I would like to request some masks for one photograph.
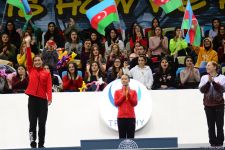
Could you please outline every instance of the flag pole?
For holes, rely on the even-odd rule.
[[[3,15],[1,23],[2,26],[4,21],[6,10],[7,4],[7,0],[6,1],[3,13]]]
[[[119,27],[121,31],[121,33],[122,39],[123,37],[122,28],[120,22],[120,18],[118,13],[117,4],[115,0],[114,1],[116,8],[116,12],[118,16],[119,21],[118,24],[119,22]],[[124,36],[124,38],[125,38],[125,37]],[[123,40],[124,40],[125,39],[123,39]]]

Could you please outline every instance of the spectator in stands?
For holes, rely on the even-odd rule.
[[[191,56],[186,56],[184,60],[185,64],[185,69],[180,72],[180,76],[181,88],[188,89],[193,89],[198,88],[198,86],[200,79],[200,74],[198,69],[194,68],[194,65],[193,60]]]
[[[98,31],[92,30],[91,31],[90,35],[90,39],[93,47],[93,45],[97,45],[99,47],[99,51],[102,56],[106,55],[105,54],[105,48],[104,50],[103,45],[100,35],[96,32]]]
[[[91,52],[89,62],[90,63],[93,61],[97,61],[99,63],[100,67],[101,70],[104,75],[106,71],[106,61],[104,57],[100,54],[99,47],[97,45],[93,45],[91,49]]]
[[[69,62],[67,66],[67,73],[66,75],[62,77],[63,85],[63,91],[77,92],[80,90],[78,89],[82,87],[83,79],[83,78],[77,74],[78,69],[77,68],[76,64],[73,62]]]
[[[12,79],[12,89],[13,93],[24,93],[26,88],[27,88],[29,80],[26,70],[25,66],[21,65],[19,66],[18,67],[16,73],[16,77],[15,75]]]
[[[138,50],[137,50],[139,46],[140,46],[142,45],[138,42],[135,42],[135,44],[129,55],[130,60],[129,58],[129,60],[132,61],[132,59],[138,57]]]
[[[65,46],[64,43],[64,38],[61,32],[59,31],[54,22],[49,22],[48,25],[48,29],[45,35],[44,36],[44,42],[46,45],[47,41],[52,40],[54,41],[59,48],[63,48]]]
[[[17,49],[19,49],[21,43],[21,39],[19,34],[20,33],[16,32],[16,28],[14,22],[10,20],[9,19],[6,23],[6,24],[5,28],[4,33],[7,33],[9,37],[10,43],[11,43],[16,46]],[[16,55],[18,53],[17,51]]]
[[[134,34],[130,39],[130,49],[132,49],[134,47],[135,43],[135,42],[139,42],[140,44],[146,48],[148,47],[148,42],[147,38],[145,38],[142,27],[140,25],[136,25],[134,30]]]
[[[218,48],[218,59],[219,65],[220,63],[223,68],[225,65],[225,37],[222,41],[222,46]]]
[[[27,64],[27,68],[29,75],[29,81],[28,86],[25,92],[29,97],[28,102],[29,121],[30,123],[29,131],[30,139],[30,144],[31,148],[36,148],[37,144],[36,143],[36,137],[37,119],[38,121],[38,130],[39,128],[38,135],[39,139],[38,148],[44,148],[45,138],[45,128],[47,117],[48,109],[48,105],[50,105],[52,101],[52,90],[51,86],[52,86],[51,74],[42,68],[43,62],[40,56],[36,55],[33,60],[32,64],[31,51],[30,45],[31,39],[29,36],[25,38],[26,45],[27,47],[26,52]]]
[[[36,37],[31,33],[27,31],[25,31],[24,33],[23,31],[22,39],[22,43],[26,37],[29,36],[31,37],[31,44],[32,52],[36,55],[40,53],[38,48],[39,48],[37,44]]]
[[[112,44],[111,43],[111,48],[109,56],[107,58],[106,68],[108,71],[108,67],[109,68],[112,66],[115,59],[116,58],[120,58],[120,59],[123,63],[124,57],[124,56],[121,52],[118,44],[116,43]]]
[[[53,67],[47,64],[45,64],[43,68],[51,73],[52,85],[52,91],[54,92],[58,92],[62,91],[62,80],[60,76],[56,74],[54,74],[54,72]]]
[[[137,65],[138,65],[138,57],[141,55],[145,55],[146,56],[146,60],[145,65],[149,66],[152,70],[152,66],[153,68],[152,64],[153,65],[151,59],[148,57],[147,57],[146,53],[146,49],[143,49],[145,48],[141,45],[142,46],[137,47],[137,57],[134,58],[130,61],[129,66],[130,64],[130,69],[131,69]]]
[[[113,66],[108,69],[107,74],[107,82],[108,84],[113,81],[121,77],[123,73],[122,70],[123,65],[120,58],[118,57],[116,58],[115,58],[113,62]]]
[[[16,63],[16,47],[12,44],[9,42],[9,37],[7,33],[3,33],[1,34],[0,45],[0,59],[7,60],[14,63],[15,65]]]
[[[95,90],[102,91],[104,89],[105,85],[104,78],[105,78],[103,73],[101,71],[99,63],[95,61],[94,61],[89,65],[88,63],[86,70],[87,75],[86,77],[87,87],[87,91],[97,91]],[[99,83],[96,83],[97,82]]]
[[[159,26],[160,28],[160,22],[158,18],[153,18],[151,24],[151,31],[149,35],[147,36],[150,37],[155,36],[155,28]]]
[[[130,28],[125,31],[125,41],[124,41],[126,45],[125,46],[126,48],[125,49],[130,52],[131,51],[130,42],[129,42],[131,37],[135,36],[134,35],[136,25],[138,25],[138,23],[137,22],[133,22]]]
[[[48,64],[53,67],[54,72],[56,69],[56,65],[58,61],[58,54],[56,50],[57,46],[55,42],[52,40],[48,40],[50,41],[47,41],[45,48],[43,51],[42,56],[44,64]]]
[[[130,74],[129,67],[130,69],[129,60],[128,58],[125,58],[123,62],[123,65],[122,70],[123,74],[128,74],[126,75],[131,76]]]
[[[172,70],[171,65],[166,57],[165,57],[161,59],[159,68],[158,73],[157,71],[154,75],[154,81],[152,90],[153,89],[159,89],[163,90],[168,89],[174,89],[176,86],[175,78],[175,74]]]
[[[134,90],[130,89],[129,84],[130,80],[128,75],[124,74],[121,78],[122,87],[123,85],[122,89],[116,90],[114,96],[114,102],[116,107],[117,105],[118,109],[117,122],[118,126],[119,136],[120,139],[130,138],[134,138],[135,132],[135,128],[136,120],[134,108],[137,104],[138,103],[137,92]]]
[[[64,29],[64,33],[66,40],[70,39],[70,35],[72,34],[70,34],[72,30],[74,30],[79,31],[79,30],[75,21],[73,18],[69,18],[68,24],[65,30]]]
[[[84,77],[86,69],[86,67],[87,63],[90,58],[91,46],[91,40],[90,39],[86,39],[84,42],[82,49],[81,55],[81,59],[82,69],[81,67],[83,76]]]
[[[217,51],[218,53],[218,48],[222,46],[224,44],[222,42],[224,38],[225,40],[225,26],[220,26],[219,29],[217,36],[214,37],[213,42],[213,49]]]
[[[214,147],[217,146],[223,146],[224,138],[224,133],[223,129],[224,123],[224,101],[223,94],[225,90],[225,76],[217,73],[218,68],[218,64],[216,63],[217,62],[209,61],[206,67],[207,71],[207,75],[202,76],[199,86],[200,91],[204,94],[203,102],[207,120],[208,127],[209,141],[210,145]]]
[[[162,28],[158,26],[158,27],[155,28],[155,36],[149,38],[149,49],[152,51],[152,55],[159,56],[163,56],[168,55],[168,38],[162,35]]]
[[[25,66],[26,68],[26,63],[27,59],[26,58],[26,42],[24,41],[21,43],[20,52],[21,53],[17,54],[17,61],[20,66]],[[31,52],[31,54],[32,60],[34,58],[35,54]]]
[[[9,89],[9,86],[7,80],[6,68],[5,67],[1,65],[0,68],[0,94],[3,94],[8,93]]]
[[[24,25],[22,30],[24,34],[27,32],[31,35],[33,43],[32,41],[31,43],[31,47],[33,51],[35,54],[35,55],[39,54],[39,50],[41,47],[42,33],[43,33],[41,29],[34,24],[30,19],[29,21],[27,21]],[[36,50],[33,50],[34,46],[33,48],[34,44],[36,46]]]
[[[124,45],[123,40],[122,42],[119,38],[119,34],[118,34],[116,29],[115,28],[111,28],[113,29],[110,29],[108,34],[106,36],[107,40],[106,38],[105,47],[106,55],[110,55],[111,50],[112,46],[112,44],[116,44],[115,43],[119,45],[119,49],[121,53],[122,52],[124,51]]]
[[[144,55],[139,55],[138,60],[138,65],[137,65],[133,68],[130,70],[130,74],[132,78],[140,82],[146,86],[146,88],[150,90],[152,86],[153,82],[153,78],[152,71],[149,66],[145,65],[146,63],[146,56]]]
[[[174,38],[170,40],[169,47],[171,55],[174,56],[175,59],[177,56],[186,56],[186,54],[187,56],[186,49],[188,46],[187,42],[183,39],[182,30],[181,31],[180,27],[176,27],[175,30],[175,36]]]
[[[220,25],[221,25],[221,20],[218,18],[214,18],[212,21],[212,30],[211,28],[209,32],[209,36],[211,39],[215,39],[213,38],[216,37],[218,33]]]
[[[197,63],[196,61],[195,67],[200,68],[205,68],[207,62],[212,61],[218,62],[218,56],[216,51],[211,48],[213,47],[212,40],[209,38],[205,38],[203,41],[203,47],[194,47],[192,48],[196,51],[200,51],[196,54],[198,54]]]
[[[70,36],[65,44],[65,50],[69,53],[67,54],[72,54],[70,53],[75,52],[78,56],[76,57],[80,58],[81,53],[82,49],[82,44],[79,38],[78,33],[76,30],[71,30],[70,34],[69,34]]]

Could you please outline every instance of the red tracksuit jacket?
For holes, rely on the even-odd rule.
[[[28,95],[30,95],[51,101],[52,99],[52,81],[50,72],[47,71],[42,68],[37,68],[33,67],[31,53],[31,48],[29,47],[28,46],[26,55],[27,59],[27,67],[29,75],[29,81],[28,86],[25,92]]]
[[[121,118],[135,118],[135,115],[134,108],[137,104],[137,95],[136,91],[131,89],[129,90],[127,98],[126,97],[125,95],[124,97],[123,91],[124,90],[120,89],[116,91],[115,90],[114,99],[115,106],[118,106],[118,116],[116,117]]]

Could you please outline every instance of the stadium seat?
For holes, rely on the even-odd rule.
[[[82,71],[78,70],[77,72],[77,76],[78,75],[82,77]],[[62,79],[66,74],[67,76],[67,71],[63,71],[62,74]]]
[[[182,67],[178,68],[176,72],[176,76],[178,77],[178,75],[179,75],[181,71],[185,69],[185,67]]]
[[[224,74],[225,72],[225,67],[222,67],[222,74]]]
[[[181,65],[184,65],[185,64],[184,60],[186,56],[178,56],[177,59],[178,59],[178,63]]]

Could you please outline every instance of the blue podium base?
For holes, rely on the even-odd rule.
[[[128,139],[112,139],[94,140],[81,140],[81,148],[82,150],[99,149],[130,149],[155,148],[176,148],[178,147],[178,143],[177,138],[173,137],[168,137],[170,138],[152,138]]]

